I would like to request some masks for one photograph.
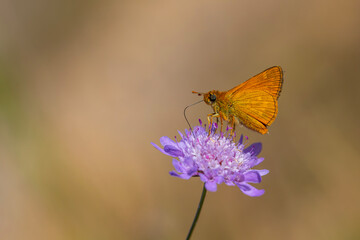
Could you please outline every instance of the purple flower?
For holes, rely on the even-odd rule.
[[[261,196],[265,190],[259,190],[248,183],[260,183],[262,176],[266,175],[269,171],[265,169],[261,170],[251,169],[255,166],[262,162],[265,159],[256,157],[261,151],[262,143],[255,143],[245,148],[242,135],[239,142],[235,143],[231,137],[226,133],[217,134],[212,131],[210,135],[202,125],[200,120],[200,126],[196,126],[192,132],[185,129],[185,134],[179,133],[182,139],[179,141],[173,141],[169,138],[165,136],[160,139],[163,148],[160,147],[153,143],[152,144],[155,148],[165,154],[173,157],[173,163],[175,170],[170,172],[170,175],[184,179],[189,179],[192,177],[199,176],[208,191],[217,191],[217,184],[225,183],[230,186],[238,186],[242,192],[251,197]],[[214,124],[213,131],[216,127],[216,124]]]

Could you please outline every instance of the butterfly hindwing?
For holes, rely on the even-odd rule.
[[[234,112],[234,114],[242,124],[249,128],[259,132],[263,134],[267,132],[267,126],[271,125],[275,118],[277,114],[277,102],[275,98],[270,94],[264,91],[258,90],[245,90],[233,97],[233,104],[232,108]]]

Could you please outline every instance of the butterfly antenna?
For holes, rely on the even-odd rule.
[[[186,106],[184,109],[184,117],[189,126],[191,131],[192,131],[192,128],[186,116],[186,110],[190,107],[195,105],[201,102],[203,102],[203,100],[202,100],[200,101],[199,101],[190,105]]]
[[[204,95],[204,93],[200,93],[195,91],[192,91],[193,94],[198,94],[196,95],[200,96]]]

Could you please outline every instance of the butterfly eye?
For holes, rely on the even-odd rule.
[[[212,103],[213,102],[216,100],[216,96],[212,94],[210,94],[209,99]]]

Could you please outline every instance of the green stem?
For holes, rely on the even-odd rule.
[[[204,184],[202,193],[198,207],[197,211],[192,224],[188,234],[186,240],[189,240],[191,237],[193,231],[195,227],[201,211],[203,205],[207,190],[206,191],[205,185],[206,184]]]

